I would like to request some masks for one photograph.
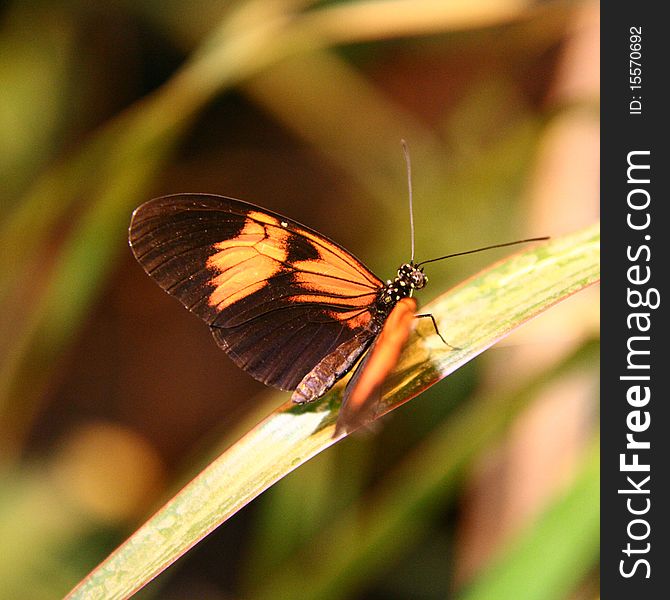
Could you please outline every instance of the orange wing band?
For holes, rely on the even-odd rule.
[[[365,360],[361,373],[349,384],[354,386],[346,395],[338,420],[337,431],[345,430],[350,431],[359,426],[369,419],[372,408],[371,404],[378,398],[381,387],[386,378],[398,362],[402,350],[413,327],[417,305],[416,301],[412,298],[403,298],[398,302],[389,315],[378,337]]]

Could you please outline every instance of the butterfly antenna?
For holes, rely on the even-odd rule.
[[[401,139],[401,143],[405,159],[407,170],[407,175],[409,195],[409,209],[410,221],[411,243],[411,263],[414,263],[415,249],[415,236],[414,229],[413,206],[412,184],[411,169],[411,163],[408,145],[405,139]]]
[[[477,249],[451,254],[436,258],[427,260],[417,264],[417,267],[425,264],[442,260],[453,257],[465,255],[487,250],[504,247],[525,243],[540,241],[544,241],[550,239],[548,236],[531,238],[483,247]]]

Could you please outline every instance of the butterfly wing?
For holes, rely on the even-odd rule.
[[[414,298],[408,297],[399,300],[389,314],[380,333],[356,369],[344,392],[341,409],[338,418],[334,435],[338,436],[341,432],[350,432],[375,418],[375,414],[381,395],[383,382],[398,362],[402,349],[406,343],[414,323],[417,304]]]
[[[286,390],[294,389],[311,369],[338,346],[368,328],[373,316],[372,310],[382,282],[351,254],[324,236],[290,219],[239,200],[206,194],[178,194],[149,201],[135,210],[130,226],[129,239],[133,253],[146,272],[165,290],[208,324],[216,341],[237,365],[262,382]]]

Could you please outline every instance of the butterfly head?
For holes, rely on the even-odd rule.
[[[415,290],[422,289],[427,283],[428,279],[424,273],[422,267],[418,267],[411,263],[404,263],[398,270],[398,281],[401,285],[410,289],[411,290]]]

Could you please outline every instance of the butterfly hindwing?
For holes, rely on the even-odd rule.
[[[137,260],[156,282],[209,325],[217,342],[240,367],[262,382],[283,389],[294,389],[307,373],[338,346],[368,328],[373,318],[373,307],[382,282],[352,255],[332,241],[299,223],[239,200],[204,194],[179,194],[149,201],[135,211],[130,228],[130,243]]]
[[[367,353],[358,365],[343,394],[341,410],[337,422],[335,436],[344,431],[349,432],[377,417],[375,411],[379,405],[383,384],[389,374],[397,364],[402,350],[406,343],[414,324],[417,305],[415,298],[407,297],[398,301],[389,314],[380,332]]]

